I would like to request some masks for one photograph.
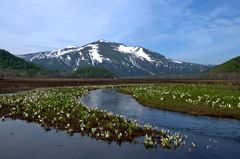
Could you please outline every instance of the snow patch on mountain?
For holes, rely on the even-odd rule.
[[[104,62],[103,61],[102,54],[101,56],[98,52],[98,45],[96,44],[91,44],[87,45],[87,47],[91,47],[90,51],[89,49],[89,53],[92,63],[93,66],[95,61],[96,61],[100,63]]]
[[[96,63],[96,62],[101,63],[105,60],[106,61],[112,61],[108,58],[102,57],[104,56],[99,53],[99,48],[98,44],[89,44],[87,45],[85,46],[87,47],[91,47],[91,50],[90,48],[89,53],[92,63],[93,67]]]
[[[182,64],[184,62],[173,60],[172,62],[180,64]]]
[[[135,47],[129,47],[124,45],[120,45],[114,49],[117,51],[119,51],[125,53],[132,53],[134,52],[139,48]]]
[[[150,56],[143,51],[143,48],[140,48],[135,52],[137,56],[142,57],[148,61],[155,61],[151,59]]]
[[[68,46],[63,49],[56,50],[49,53],[46,53],[45,56],[47,58],[51,58],[60,57],[66,54],[70,54],[69,53],[77,51],[78,48],[79,50],[79,47],[77,46]]]
[[[70,46],[65,47],[68,49],[75,49],[79,48],[79,47],[75,45],[72,45]]]
[[[138,68],[144,71],[153,75],[154,75],[154,73],[145,69],[141,67],[131,58],[129,58],[129,59],[132,64],[133,65]]]
[[[72,58],[68,55],[67,54],[67,58],[70,62],[71,59]]]
[[[35,59],[44,59],[46,55],[44,54],[46,53],[40,53],[30,58],[29,61],[33,61]],[[21,56],[20,55],[20,57],[21,57]]]
[[[139,57],[145,59],[150,62],[153,61],[148,54],[144,52],[143,48],[137,47],[129,47],[124,45],[120,45],[113,50],[115,50],[120,52],[134,54]]]

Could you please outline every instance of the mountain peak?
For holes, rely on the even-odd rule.
[[[91,66],[95,66],[102,67],[114,73],[120,77],[123,76],[139,76],[150,75],[173,74],[181,74],[201,72],[207,69],[208,66],[182,62],[168,58],[162,55],[139,46],[128,46],[124,44],[120,43],[112,42],[102,39],[82,46],[69,46],[62,49],[49,52],[43,52],[39,53],[22,55],[21,57],[24,59],[51,69],[55,69],[69,71],[75,70],[82,67]]]
[[[109,40],[100,39],[92,43],[113,43],[115,42],[107,41]]]
[[[101,39],[97,41],[101,42],[110,43],[112,42],[107,40]]]

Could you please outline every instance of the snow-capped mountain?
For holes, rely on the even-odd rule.
[[[103,67],[119,76],[141,76],[148,75],[183,74],[196,73],[203,72],[210,67],[205,65],[196,64],[173,60],[160,54],[141,47],[131,47],[123,44],[102,40],[100,40],[80,47],[78,46],[69,46],[60,50],[41,52],[34,53],[22,55],[20,57],[26,60],[49,69],[53,69],[69,71],[73,71],[81,67],[90,66],[96,66]]]

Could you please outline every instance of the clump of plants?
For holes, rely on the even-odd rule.
[[[149,125],[140,126],[136,121],[132,121],[120,115],[113,115],[113,113],[95,108],[91,108],[84,106],[78,102],[80,97],[86,94],[90,90],[86,87],[82,88],[59,88],[39,89],[19,94],[8,96],[0,96],[0,117],[5,120],[6,117],[16,119],[20,119],[38,123],[47,130],[52,128],[67,131],[68,135],[73,135],[75,133],[81,133],[84,135],[88,135],[96,139],[100,139],[109,142],[135,142],[138,137],[145,137],[143,142],[146,147],[155,147],[159,145],[164,148],[171,148],[180,146],[183,142],[183,138],[178,134],[174,134],[165,130],[158,130]]]

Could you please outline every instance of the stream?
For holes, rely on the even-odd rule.
[[[179,132],[184,135],[188,135],[187,141],[189,143],[179,151],[185,151],[185,149],[190,149],[187,145],[191,145],[192,142],[196,144],[197,148],[191,151],[190,156],[197,154],[197,158],[229,158],[230,154],[232,158],[239,158],[238,153],[240,149],[240,121],[238,120],[218,118],[213,117],[199,116],[195,116],[182,113],[173,112],[147,107],[140,104],[133,98],[131,96],[117,92],[113,89],[101,89],[93,91],[80,100],[82,104],[92,107],[98,107],[98,108],[113,112],[115,114],[119,114],[138,121],[142,124],[149,123],[159,128],[168,129],[175,132]],[[189,156],[184,156],[185,158]]]

